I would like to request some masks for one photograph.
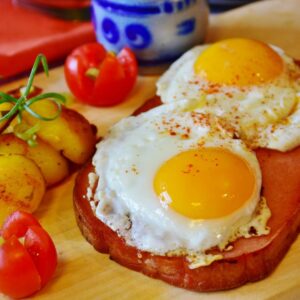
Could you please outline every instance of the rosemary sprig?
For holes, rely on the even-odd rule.
[[[14,131],[15,135],[24,140],[31,146],[34,146],[36,143],[36,133],[38,130],[37,124],[30,128],[27,124],[22,124],[22,113],[25,111],[34,117],[40,120],[45,121],[50,121],[54,120],[59,117],[62,109],[62,105],[67,101],[63,95],[56,93],[48,93],[40,94],[36,96],[29,98],[29,96],[33,87],[33,81],[39,65],[41,63],[44,71],[47,76],[49,76],[48,66],[47,61],[45,55],[39,54],[35,60],[34,64],[31,71],[28,81],[24,89],[21,90],[21,95],[18,99],[10,95],[0,91],[0,105],[4,103],[9,103],[13,105],[10,111],[6,112],[3,116],[0,117],[0,123],[3,121],[10,121],[17,116],[18,124],[15,126]],[[52,116],[43,116],[39,114],[29,107],[34,103],[45,100],[46,99],[52,101],[56,105],[57,109],[56,113]]]

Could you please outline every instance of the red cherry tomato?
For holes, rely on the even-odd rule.
[[[4,240],[5,239],[9,239],[9,237],[13,236],[13,235],[19,238],[24,236],[29,226],[35,225],[40,226],[39,222],[30,214],[25,212],[20,211],[16,211],[8,217],[5,221],[3,225],[0,233]]]
[[[48,234],[42,227],[38,226],[30,226],[25,234],[24,245],[25,248],[31,257],[40,276],[41,280],[41,285],[42,287],[50,280],[54,273],[57,265],[57,255],[56,250],[54,244],[52,240]]]
[[[47,283],[53,275],[55,271],[57,263],[57,255],[55,247],[52,240],[46,231],[40,225],[36,219],[30,214],[24,212],[16,211],[5,221],[1,231],[1,235],[4,242],[0,246],[0,292],[14,298],[20,298],[28,296],[34,293]],[[22,237],[23,243],[18,239]]]
[[[66,81],[72,93],[81,101],[91,105],[100,106],[109,106],[117,104],[125,100],[127,96],[133,88],[136,81],[138,68],[135,56],[130,49],[126,47],[116,56],[110,52],[107,52],[101,44],[97,43],[86,44],[77,48],[67,57],[64,68]]]
[[[21,298],[30,295],[40,289],[41,285],[41,279],[32,259],[25,248],[15,236],[11,236],[0,248],[0,289],[1,293],[5,294],[13,298]]]

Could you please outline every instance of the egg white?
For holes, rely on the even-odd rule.
[[[95,194],[96,203],[98,203],[94,210],[97,217],[124,238],[127,244],[134,246],[140,250],[149,251],[155,254],[164,254],[184,249],[184,253],[204,253],[206,249],[216,246],[224,247],[233,236],[238,236],[239,228],[245,227],[251,220],[260,200],[261,178],[260,168],[254,152],[248,149],[242,141],[234,138],[231,131],[224,127],[218,118],[208,114],[195,113],[187,110],[188,101],[180,101],[180,103],[163,105],[136,117],[131,117],[124,119],[114,126],[104,140],[100,142],[93,160],[96,175],[99,179]],[[161,204],[153,188],[153,182],[156,172],[165,161],[183,151],[199,147],[200,140],[202,147],[223,147],[235,153],[245,160],[255,175],[256,185],[253,194],[240,209],[222,218],[205,220],[194,220],[186,217]],[[184,135],[186,128],[191,128],[188,137]],[[170,130],[175,131],[176,134],[170,134]],[[265,228],[266,219],[262,226]]]
[[[236,129],[237,135],[246,141],[247,145],[253,148],[262,147],[286,151],[300,145],[300,69],[291,58],[286,55],[281,49],[273,46],[273,48],[280,56],[284,63],[284,71],[279,77],[267,83],[259,85],[240,88],[233,86],[223,86],[219,87],[215,90],[209,83],[204,80],[200,80],[194,71],[194,64],[197,58],[209,45],[204,45],[195,47],[187,52],[175,62],[171,66],[161,77],[157,83],[157,93],[161,98],[163,103],[175,102],[184,99],[189,99],[193,105],[193,109],[200,111],[206,111],[223,117]]]

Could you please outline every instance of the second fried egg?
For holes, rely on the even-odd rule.
[[[202,109],[223,117],[235,127],[239,136],[245,140],[252,147],[266,147],[286,151],[300,144],[300,129],[299,125],[300,115],[300,69],[295,62],[280,49],[254,40],[235,38],[221,41],[212,45],[206,45],[193,48],[176,61],[157,83],[158,93],[164,103],[187,99],[191,100],[191,109],[198,110]]]

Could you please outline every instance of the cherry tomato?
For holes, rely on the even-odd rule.
[[[18,238],[23,237],[28,229],[29,226],[31,226],[35,225],[40,226],[39,222],[29,213],[24,212],[20,211],[16,211],[8,217],[5,221],[3,225],[0,233],[2,237],[6,240],[10,237],[14,235]]]
[[[57,263],[57,255],[55,247],[52,240],[48,234],[31,214],[23,212],[17,211],[7,218],[1,230],[1,235],[4,242],[0,247],[0,292],[14,298],[20,298],[28,296],[36,292],[48,282],[53,275],[55,271]],[[21,238],[23,242],[18,239]]]
[[[30,295],[35,292],[41,288],[41,280],[38,272],[31,257],[25,248],[15,236],[13,236],[5,242],[0,248],[0,292],[14,298],[21,298]]]
[[[133,88],[136,81],[138,68],[135,56],[129,48],[125,47],[117,56],[110,52],[106,51],[104,47],[98,43],[90,43],[77,48],[67,57],[64,68],[66,81],[72,93],[81,101],[91,105],[100,106],[110,106],[123,102]]]
[[[55,271],[57,264],[57,255],[55,247],[52,240],[46,231],[42,227],[38,226],[30,226],[26,232],[24,242],[24,246],[31,257],[41,278],[41,286],[44,286],[51,278]]]

